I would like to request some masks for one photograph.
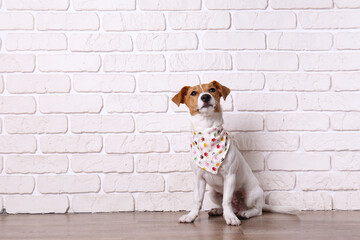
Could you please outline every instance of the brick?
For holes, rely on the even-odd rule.
[[[332,35],[331,33],[307,33],[285,32],[275,32],[269,34],[268,45],[269,49],[276,50],[290,50],[292,51],[297,50],[301,51],[318,50],[330,50],[333,44]]]
[[[29,54],[0,54],[0,72],[10,73],[15,72],[20,72],[24,73],[33,72],[35,69],[35,55]]]
[[[147,95],[133,94],[131,95],[116,95],[108,96],[106,101],[107,109],[108,113],[116,113],[133,112],[137,113],[156,112],[166,112],[168,108],[168,97],[165,95]]]
[[[161,13],[108,13],[103,15],[103,27],[105,31],[161,31],[166,29],[164,15]]]
[[[48,193],[52,194],[75,193],[85,193],[98,192],[100,189],[100,180],[99,176],[95,175],[54,175],[50,176],[49,174],[44,176],[38,176],[37,181],[37,187],[39,192],[43,194],[48,194]]]
[[[356,11],[317,11],[311,12],[305,11],[299,13],[299,21],[302,28],[307,29],[347,29],[360,28],[360,13]]]
[[[325,91],[329,90],[331,86],[331,82],[330,75],[322,74],[315,74],[293,73],[292,74],[286,73],[270,73],[266,75],[267,83],[269,90],[274,91]]]
[[[130,75],[123,75],[115,74],[117,75],[109,74],[77,74],[73,76],[73,86],[76,92],[102,92],[106,93],[119,92],[129,92],[131,93],[135,91],[135,78]]]
[[[199,76],[195,74],[147,74],[143,74],[138,76],[138,87],[141,92],[179,92],[182,87],[187,85],[190,86],[198,85],[200,83]]]
[[[1,176],[0,179],[0,193],[3,194],[30,194],[33,192],[35,185],[34,177],[30,176]]]
[[[297,134],[289,133],[236,133],[232,134],[234,142],[240,150],[245,151],[294,151],[298,149],[299,145],[299,137]]]
[[[266,48],[266,42],[264,33],[256,32],[205,32],[203,39],[203,48],[209,50],[262,50]]]
[[[4,90],[4,85],[3,76],[0,75],[0,92],[1,94]]]
[[[171,173],[173,174],[169,174],[167,180],[167,188],[168,192],[186,192],[193,191],[194,186],[193,188],[194,174],[192,173]]]
[[[92,10],[96,11],[107,10],[111,11],[124,10],[135,10],[135,4],[136,6],[135,0],[122,0],[118,1],[106,0],[90,0],[92,1],[84,0],[74,0],[73,3],[74,9],[82,11],[83,10],[88,10],[92,11]]]
[[[252,171],[263,171],[265,168],[265,159],[262,153],[254,152],[246,152],[242,154]]]
[[[190,133],[180,133],[182,134],[178,134],[172,135],[171,140],[171,144],[172,148],[176,153],[181,152],[188,152],[190,151],[190,147],[189,146],[191,142],[191,138]]]
[[[36,109],[36,103],[34,98],[33,97],[23,96],[20,97],[16,96],[0,96],[0,113],[3,114],[31,114],[35,113]]]
[[[59,0],[55,1],[49,0],[29,0],[25,1],[19,0],[7,0],[6,2],[6,6],[8,10],[42,10],[40,11],[47,10],[67,10],[69,6],[69,0]]]
[[[109,174],[104,177],[103,183],[103,188],[106,193],[117,192],[160,192],[164,191],[165,185],[164,179],[162,175],[144,174],[140,175],[120,174],[122,175],[116,174]]]
[[[71,131],[74,133],[120,133],[124,132],[126,133],[135,131],[135,124],[132,116],[130,115],[113,116],[99,115],[76,115],[71,117]]]
[[[134,211],[134,200],[131,194],[127,193],[111,195],[108,194],[94,195],[77,195],[72,198],[72,210],[76,213],[87,213],[110,212],[117,212],[130,211]]]
[[[165,135],[155,134],[153,135],[119,135],[107,136],[105,143],[105,147],[106,153],[140,153],[161,152],[169,152],[169,143],[167,138]]]
[[[298,153],[270,153],[267,159],[267,165],[269,170],[300,171],[323,171],[330,170],[331,166],[330,165],[330,156],[326,154],[320,154]]]
[[[360,84],[359,80],[360,74],[355,72],[353,73],[335,73],[332,79],[332,81],[333,89],[338,92],[341,91],[356,91],[360,90]]]
[[[296,178],[296,177],[295,173],[275,172],[258,172],[260,173],[255,173],[255,175],[259,181],[260,182],[260,186],[266,191],[277,190],[293,190],[295,186]]]
[[[257,9],[266,9],[268,5],[267,0],[224,0],[220,1],[214,0],[205,0],[205,5],[208,9],[213,10],[236,10]]]
[[[296,17],[295,13],[286,11],[282,12],[278,11],[279,12],[238,12],[234,13],[233,18],[233,24],[235,28],[240,30],[245,29],[258,30],[263,29],[261,30],[284,29],[296,29]]]
[[[102,136],[98,135],[76,135],[70,136],[72,135],[64,136],[46,136],[40,136],[40,145],[42,153],[96,153],[101,151],[102,147]]]
[[[136,210],[139,211],[180,211],[193,209],[192,208],[194,204],[193,201],[193,193],[140,193],[137,199],[136,204]]]
[[[344,131],[355,131],[360,130],[360,113],[352,112],[348,112],[350,113],[335,113],[331,115],[331,127],[333,130]]]
[[[196,33],[141,33],[137,35],[136,42],[137,49],[140,51],[157,51],[178,50],[196,50],[198,47],[198,39]]]
[[[349,150],[351,151],[356,150],[360,150],[360,136],[355,133],[312,133],[310,134],[306,134],[302,135],[302,140],[303,148],[307,151],[344,151]]]
[[[99,172],[110,173],[114,172],[119,173],[128,173],[133,172],[134,168],[133,160],[134,161],[132,156],[125,156],[121,155],[117,156],[113,155],[109,156],[110,155],[73,155],[71,159],[71,163],[72,170],[76,173],[94,173]]]
[[[38,13],[37,16],[37,29],[41,31],[56,30],[74,31],[78,30],[82,31],[89,30],[98,30],[100,25],[99,24],[99,16],[95,13]]]
[[[336,34],[335,38],[336,48],[340,50],[356,50],[360,49],[360,33],[354,32],[340,32]]]
[[[226,86],[232,90],[238,90],[242,91],[253,90],[261,90],[264,88],[265,82],[265,78],[263,74],[261,73],[228,73],[222,74],[224,73],[207,73],[203,75],[203,83],[208,83],[214,80],[218,81],[220,83],[225,86]]]
[[[54,96],[47,95],[49,96],[40,96],[40,112],[43,113],[99,113],[103,106],[103,101],[101,96],[97,95],[52,95]]]
[[[270,52],[272,53],[264,52],[266,53],[246,52],[236,53],[235,60],[235,65],[238,70],[254,70],[277,71],[294,71],[298,70],[299,64],[297,55],[294,53],[278,53]]]
[[[136,126],[137,130],[141,133],[146,132],[179,132],[190,131],[190,122],[187,116],[188,115],[181,115],[177,114],[169,115],[170,114],[162,115],[158,114],[152,115],[147,115],[149,114],[145,115],[141,115],[137,116],[136,121]]]
[[[335,3],[338,8],[360,8],[360,1],[358,0],[349,1],[345,0],[335,0]]]
[[[1,13],[0,14],[0,30],[33,30],[34,28],[34,17],[29,13],[22,13],[10,12],[12,13],[7,12],[3,12]]]
[[[360,111],[360,95],[358,94],[329,93],[321,94],[317,94],[309,93],[300,95],[300,104],[303,110],[307,111],[311,110],[326,111],[326,110],[331,111]]]
[[[0,173],[2,173],[3,167],[3,158],[4,157],[0,156]],[[1,205],[0,203],[0,207],[1,209]]]
[[[333,1],[331,0],[272,0],[271,3],[271,7],[274,9],[328,9],[333,8]]]
[[[139,2],[139,6],[141,10],[155,10],[155,11],[159,10],[163,11],[180,10],[200,10],[201,8],[201,0],[185,0],[181,1],[173,0],[140,0]]]
[[[33,74],[29,75],[7,75],[7,89],[9,93],[17,94],[30,93],[39,93],[37,94],[46,93],[69,93],[71,86],[70,79],[68,75],[44,75]]]
[[[288,111],[297,109],[297,98],[295,94],[291,93],[239,93],[235,95],[235,101],[236,109],[242,111],[242,110],[251,111]]]
[[[39,155],[11,155],[7,157],[6,164],[6,174],[27,174],[31,173],[35,174],[52,173],[66,173],[68,169],[68,160],[67,156],[57,155],[45,155],[47,156]]]
[[[4,135],[0,136],[0,153],[35,153],[37,149],[37,145],[35,137],[26,135],[17,135],[13,136]]]
[[[337,153],[332,156],[332,164],[337,170],[344,171],[356,171],[360,170],[360,156],[358,153],[350,152],[346,152],[344,153]]]
[[[67,120],[67,116],[6,116],[4,122],[4,124],[7,132],[11,134],[26,134],[30,133],[34,134],[51,133],[63,133],[67,132],[68,127]]]
[[[166,68],[166,64],[164,56],[160,54],[147,55],[139,54],[124,54],[120,55],[106,55],[104,58],[103,68],[105,72],[163,72]]]
[[[42,72],[98,72],[101,66],[101,57],[98,55],[86,54],[88,55],[82,54],[65,54],[47,55],[43,54],[38,57],[39,70]]]
[[[298,183],[299,187],[303,190],[359,190],[360,182],[360,175],[357,173],[302,173],[298,175]]]
[[[76,52],[104,52],[123,51],[127,52],[133,50],[133,46],[131,36],[124,34],[72,34],[69,41],[70,43],[70,47],[71,51]]]
[[[333,209],[336,210],[360,210],[360,205],[358,200],[360,196],[360,192],[352,192],[346,191],[342,191],[340,192],[335,192],[334,196],[333,197]]]
[[[40,214],[51,213],[66,213],[69,208],[69,201],[67,196],[47,196],[41,195],[43,196],[12,196],[6,197],[6,212],[10,214],[37,214],[42,213]]]
[[[306,211],[328,210],[332,210],[332,198],[329,193],[321,192],[271,192],[268,196],[268,202],[270,205],[285,206],[293,206]]]
[[[285,114],[279,113],[279,114],[276,113],[272,114],[266,114],[266,126],[269,131],[327,131],[329,128],[329,118],[327,114],[317,113],[289,113]]]
[[[264,129],[263,124],[263,118],[261,115],[255,114],[239,113],[241,114],[224,114],[223,119],[224,117],[224,128],[229,131],[261,131]]]
[[[233,99],[231,95],[228,95],[228,96],[225,102],[222,97],[220,100],[220,104],[223,112],[229,112],[233,111]],[[184,112],[188,113],[189,112],[187,107],[185,104],[181,104],[179,107],[174,103],[171,100],[171,107],[174,112]]]
[[[230,53],[220,52],[218,53],[178,53],[170,55],[170,71],[174,72],[195,71],[223,70],[232,70],[232,59]]]
[[[359,61],[360,57],[360,53],[354,52],[348,52],[344,53],[333,53],[311,54],[300,54],[300,64],[305,71],[343,71],[360,70],[360,63]]]
[[[230,14],[226,12],[179,12],[175,13],[169,13],[169,24],[172,29],[177,30],[212,30],[229,29],[231,22],[230,18]]]
[[[139,173],[151,173],[158,172],[162,173],[175,172],[187,172],[191,171],[190,164],[189,165],[190,156],[187,154],[145,154],[143,155],[138,155],[136,165],[136,171]]]
[[[7,51],[38,51],[45,50],[49,51],[58,50],[67,50],[67,38],[65,34],[59,33],[10,33],[6,35],[5,43]]]

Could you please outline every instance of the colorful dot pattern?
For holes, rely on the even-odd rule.
[[[230,141],[230,137],[226,131],[222,128],[212,128],[201,132],[193,132],[191,147],[192,158],[200,168],[209,172],[213,174],[217,174],[218,170],[225,158],[229,148]]]

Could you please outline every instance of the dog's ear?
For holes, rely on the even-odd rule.
[[[226,99],[226,97],[230,94],[231,90],[225,86],[222,85],[216,81],[213,81],[209,84],[213,84],[221,94],[221,96],[222,96],[225,101]]]
[[[186,94],[187,94],[188,90],[191,87],[187,86],[184,86],[180,91],[180,92],[175,95],[172,99],[172,101],[176,104],[178,105],[176,106],[180,106],[181,103],[184,103]]]

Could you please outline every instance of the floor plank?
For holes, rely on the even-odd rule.
[[[210,240],[214,239],[261,240],[318,239],[335,240],[339,239],[356,240],[360,239],[360,212],[327,211],[329,212],[302,212],[299,216],[295,216],[267,213],[262,216],[242,221],[242,225],[238,227],[227,226],[222,217],[209,217],[203,212],[194,224],[183,224],[177,223],[177,219],[184,213],[172,213],[168,212],[160,213],[116,213],[96,214],[32,215],[0,215],[0,240],[11,239],[102,239],[129,239],[133,240],[166,239],[203,239]]]

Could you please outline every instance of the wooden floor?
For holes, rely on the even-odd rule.
[[[239,240],[243,239],[250,240],[256,239],[267,240],[282,240],[299,239],[303,240],[318,239],[335,240],[339,239],[360,240],[360,212],[303,212],[300,216],[295,216],[267,213],[262,216],[242,221],[242,225],[238,227],[227,226],[222,217],[209,217],[203,212],[194,224],[181,224],[176,221],[183,213],[176,213],[123,213],[101,214],[77,214],[55,215],[0,215],[0,239],[85,239],[127,239],[136,240],[165,239],[169,240],[178,239],[186,240],[199,239],[207,240],[218,239],[228,240],[233,239]]]

